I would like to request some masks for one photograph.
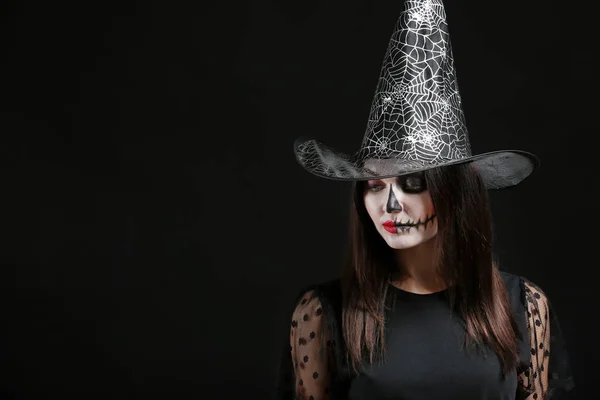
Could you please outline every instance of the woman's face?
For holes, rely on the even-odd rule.
[[[367,211],[378,231],[392,249],[405,249],[416,246],[429,240],[437,234],[437,220],[431,197],[426,185],[424,174],[413,174],[400,177],[366,181],[364,196],[364,203]]]

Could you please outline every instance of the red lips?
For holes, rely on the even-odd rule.
[[[396,227],[394,222],[390,220],[385,222],[382,225],[386,231],[390,232],[391,233],[397,233]]]

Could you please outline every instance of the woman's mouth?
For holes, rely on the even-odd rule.
[[[386,222],[382,224],[384,229],[389,232],[392,233],[397,233],[397,231],[395,223],[392,221],[386,221]]]
[[[410,231],[411,228],[416,227],[418,228],[419,226],[424,225],[431,221],[435,218],[435,214],[425,219],[422,223],[420,220],[417,222],[410,222],[402,224],[400,223],[396,223],[390,219],[382,224],[383,228],[387,231],[395,234],[400,232],[404,233]]]

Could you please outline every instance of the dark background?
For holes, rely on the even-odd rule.
[[[304,285],[336,277],[344,249],[350,184],[317,179],[296,165],[291,146],[297,136],[317,137],[344,151],[353,151],[362,137],[381,62],[391,30],[402,8],[402,1],[310,0],[302,2],[260,0],[241,2],[162,1],[64,2],[34,1],[2,2],[0,11],[1,75],[2,226],[1,387],[3,398],[18,399],[191,399],[269,399],[293,299]],[[596,50],[586,7],[538,0],[511,2],[446,1],[462,98],[474,152],[518,148],[534,152],[542,159],[542,167],[519,187],[492,193],[498,253],[504,270],[526,276],[545,289],[557,312],[572,356],[577,399],[592,399],[598,368],[596,288],[597,160],[592,142],[597,105],[592,55]]]

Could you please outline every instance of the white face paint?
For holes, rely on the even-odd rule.
[[[426,187],[425,177],[421,174],[415,174],[407,176],[377,180],[370,180],[365,184],[364,201],[365,207],[377,230],[392,249],[405,249],[413,247],[432,239],[437,233],[437,219],[430,194]]]

